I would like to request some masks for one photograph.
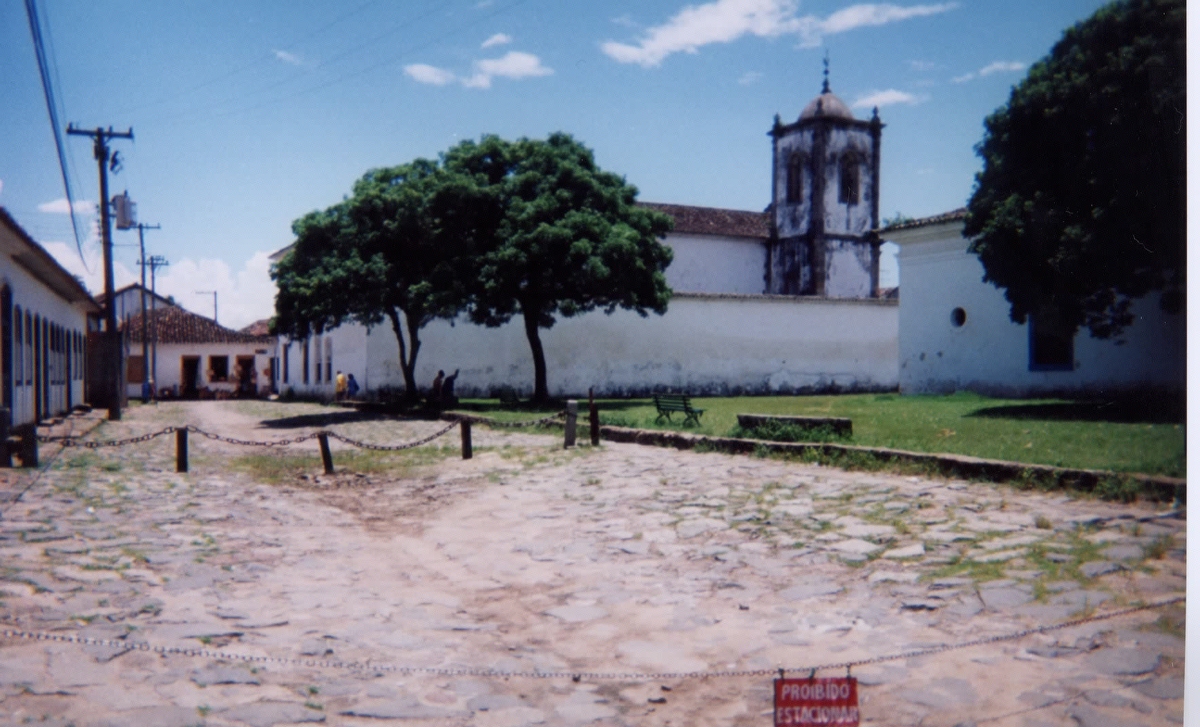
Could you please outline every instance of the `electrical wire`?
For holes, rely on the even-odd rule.
[[[78,253],[86,272],[91,273],[82,250],[82,243],[75,214],[75,205],[69,177],[68,168],[51,73],[57,76],[57,70],[52,71],[46,50],[35,0],[24,0],[41,81],[54,138],[70,217]]]
[[[487,14],[432,37],[426,42],[411,46],[385,60],[338,76],[320,83],[267,99],[263,99],[249,105],[222,111],[214,111],[211,106],[204,110],[207,118],[235,115],[274,105],[298,96],[314,93],[363,75],[379,68],[393,64],[415,52],[434,47],[446,38],[460,33],[528,2],[528,0],[514,0]],[[395,31],[396,25],[389,30],[330,59],[329,63],[339,61],[386,37]],[[251,96],[259,96],[264,92],[295,79],[295,75],[254,90]],[[159,121],[168,121],[182,117],[192,117],[201,110],[190,109],[184,112],[161,117]],[[410,22],[415,22],[431,15],[432,11],[413,18]]]

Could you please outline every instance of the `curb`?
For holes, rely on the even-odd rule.
[[[828,443],[795,443],[689,434],[684,432],[638,429],[604,425],[600,426],[600,438],[610,441],[689,450],[702,444],[715,450],[732,454],[753,454],[764,451],[779,454],[804,455],[812,452],[824,458],[858,454],[869,456],[884,463],[917,465],[942,476],[1002,483],[1014,480],[1039,480],[1059,488],[1091,492],[1101,481],[1113,478],[1126,478],[1138,483],[1146,498],[1160,502],[1186,502],[1186,480],[1174,477],[1061,467],[940,453],[926,453],[892,449]],[[474,420],[488,425],[491,421],[479,416]],[[563,427],[562,422],[551,422],[552,426]]]

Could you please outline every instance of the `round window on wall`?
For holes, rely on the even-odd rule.
[[[965,324],[967,317],[965,310],[961,307],[955,307],[951,313],[951,322],[954,327],[961,327]]]

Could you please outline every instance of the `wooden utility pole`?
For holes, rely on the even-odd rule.
[[[141,296],[142,340],[142,359],[143,377],[142,398],[144,404],[150,401],[150,376],[147,328],[148,328],[146,299],[146,267],[150,264],[145,255],[144,236],[144,229],[161,229],[161,225],[146,225],[138,222],[137,227],[139,234],[141,277]]]
[[[105,322],[106,328],[105,339],[108,343],[108,358],[109,381],[112,386],[108,418],[115,421],[121,419],[121,394],[123,383],[122,358],[119,332],[117,328],[114,289],[113,260],[107,174],[109,170],[110,156],[107,140],[115,138],[134,139],[131,127],[127,132],[114,132],[111,126],[106,130],[98,126],[95,130],[78,129],[72,124],[66,129],[69,135],[90,136],[94,143],[94,156],[98,163],[100,191],[99,199],[105,280]]]
[[[153,256],[145,263],[150,267],[151,275],[151,304],[152,332],[153,344],[151,366],[151,379],[156,390],[158,380],[157,373],[157,348],[158,338],[156,308],[157,297],[156,293],[155,274],[157,268],[169,265],[168,261],[163,256]]]

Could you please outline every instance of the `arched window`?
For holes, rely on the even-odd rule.
[[[20,306],[15,306],[13,318],[14,323],[13,327],[14,337],[13,335],[14,347],[13,352],[14,370],[14,383],[17,385],[22,385],[24,381],[24,348],[23,333],[24,327],[22,317],[22,311]]]
[[[803,177],[804,159],[803,155],[797,153],[792,155],[788,160],[786,168],[786,202],[789,204],[796,204],[801,201],[803,193]]]
[[[842,156],[839,166],[839,202],[844,204],[855,205],[859,203],[860,197],[861,175],[861,161],[859,155],[855,152],[847,152]]]
[[[313,358],[315,359],[315,368],[314,383],[320,383],[322,379],[322,337],[318,335],[314,340]]]

